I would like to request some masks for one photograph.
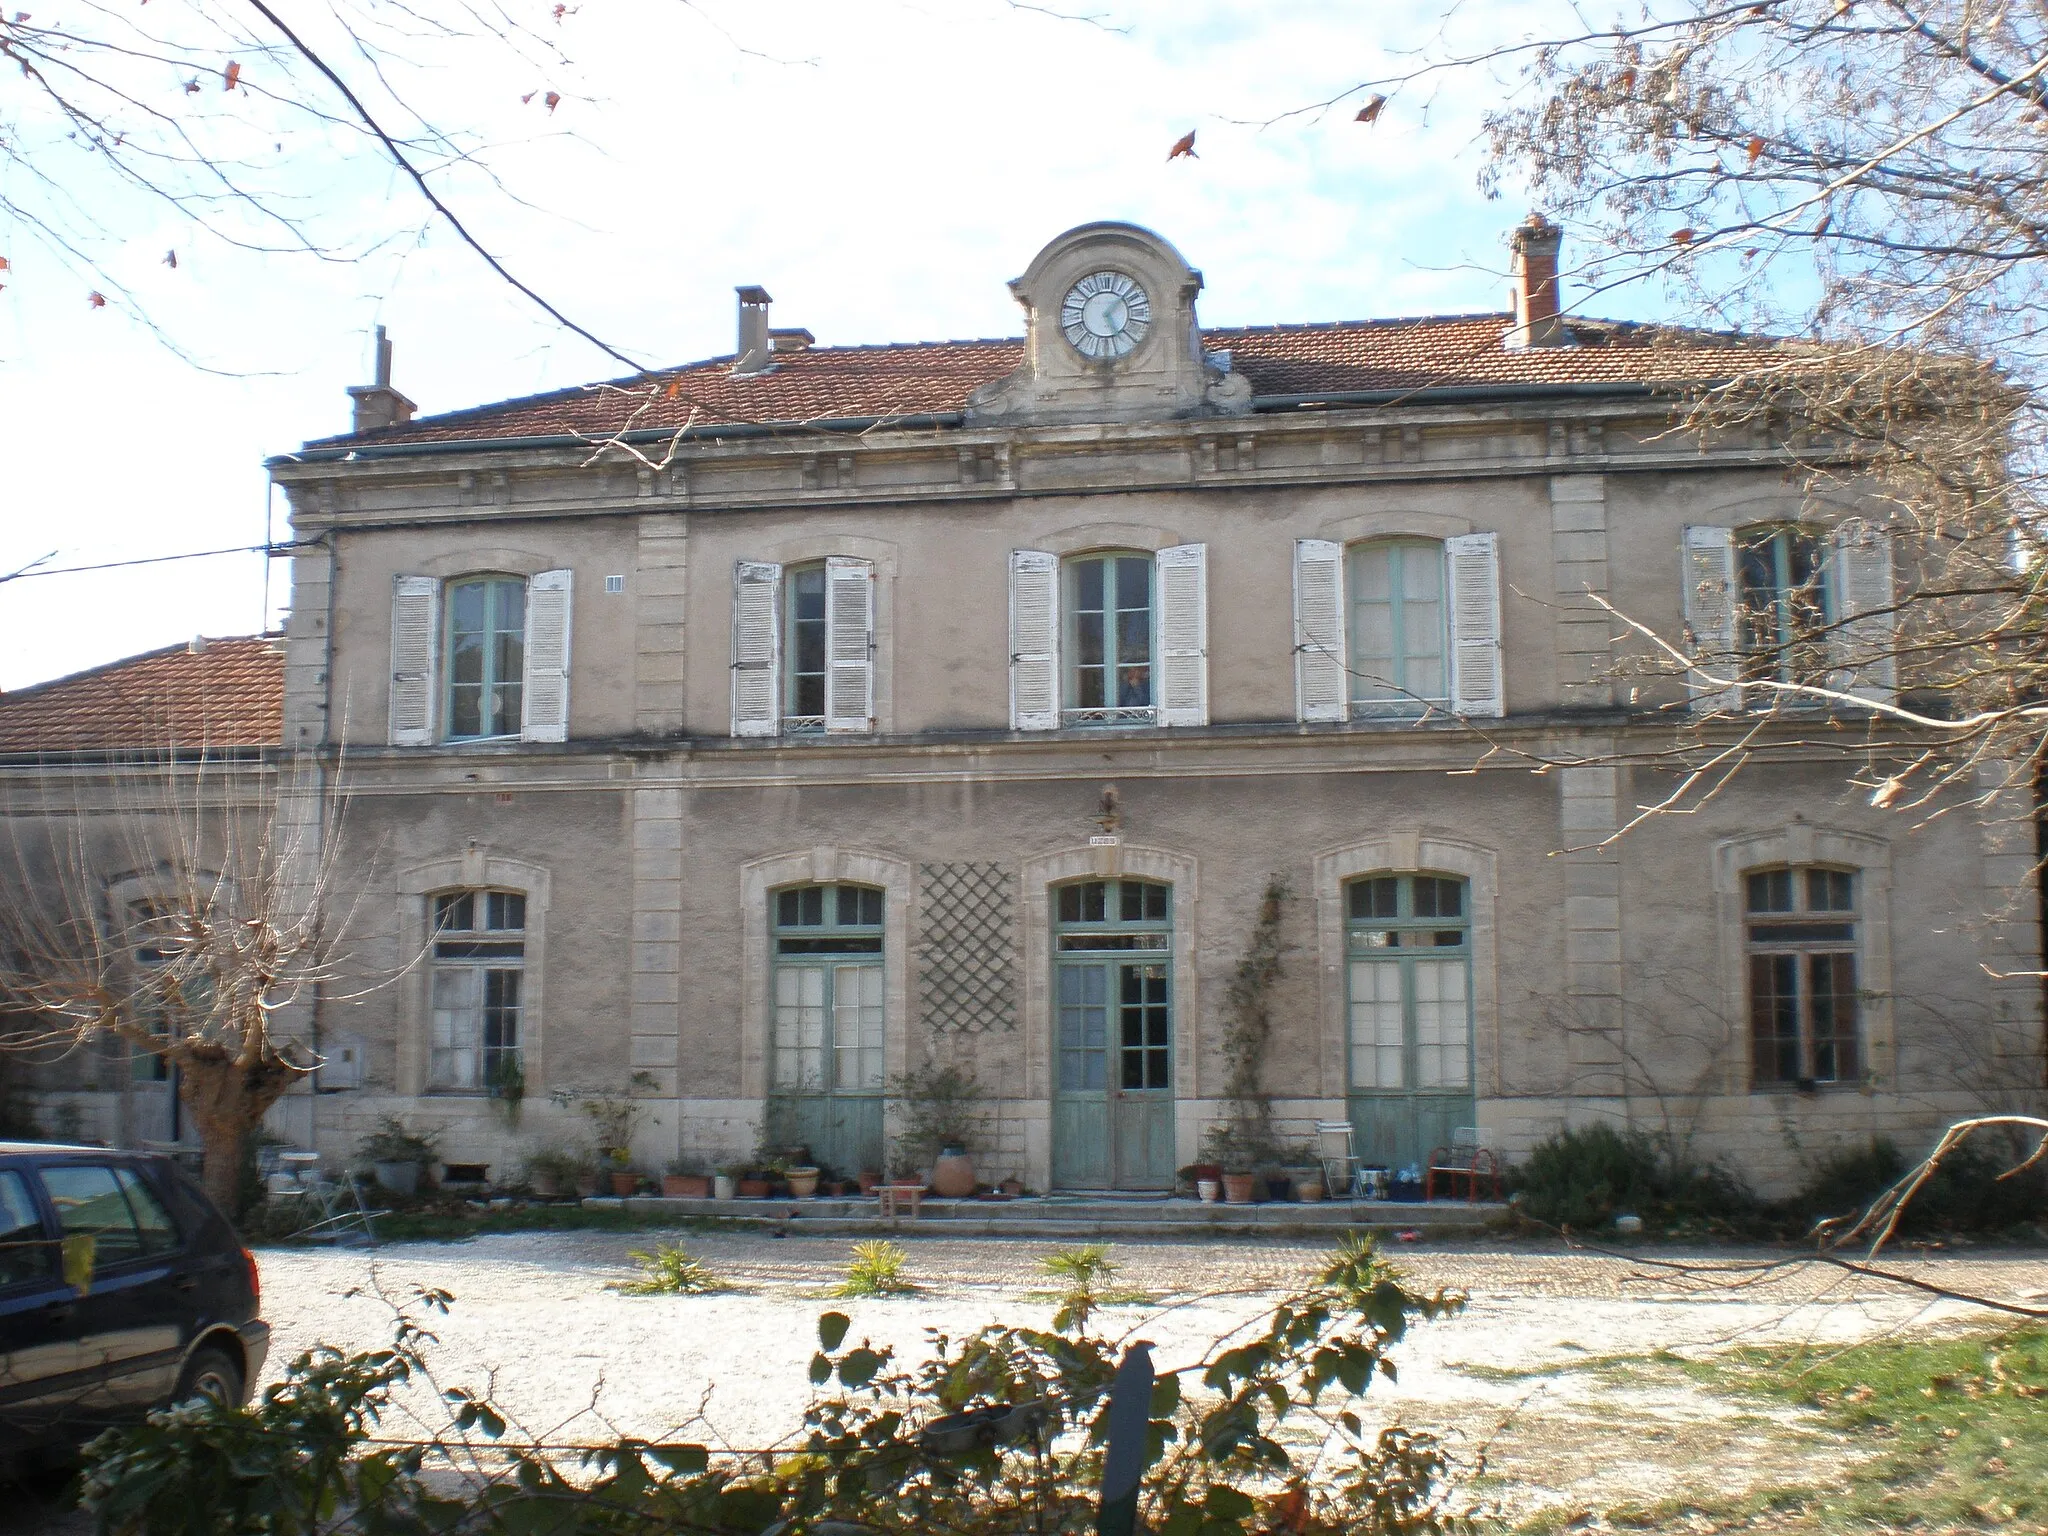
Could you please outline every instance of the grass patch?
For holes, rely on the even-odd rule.
[[[919,1288],[904,1275],[908,1255],[898,1244],[884,1240],[869,1240],[854,1243],[846,1278],[828,1293],[837,1297],[874,1297],[914,1293]]]
[[[1616,1383],[1643,1374],[1645,1367],[1684,1368],[1688,1363],[1684,1358],[1662,1349],[1643,1353],[1593,1355],[1538,1365],[1503,1367],[1477,1362],[1460,1363],[1450,1368],[1472,1379],[1502,1384],[1525,1382],[1573,1374],[1594,1374],[1604,1376]],[[1584,1346],[1565,1344],[1561,1348],[1580,1349]]]
[[[641,1276],[616,1287],[622,1293],[632,1295],[677,1295],[714,1293],[731,1289],[730,1283],[678,1243],[661,1243],[653,1251],[633,1250],[627,1255],[641,1264]]]

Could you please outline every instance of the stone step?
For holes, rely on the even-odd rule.
[[[875,1199],[817,1197],[805,1199],[685,1199],[653,1197],[589,1197],[581,1203],[595,1209],[619,1209],[642,1215],[718,1219],[759,1227],[783,1227],[810,1232],[868,1234],[884,1230],[906,1235],[1028,1237],[1165,1237],[1330,1235],[1347,1230],[1472,1232],[1506,1218],[1508,1207],[1496,1202],[1439,1202],[1331,1201],[1313,1203],[1205,1204],[1191,1200],[1057,1197],[996,1201],[925,1199],[919,1218],[882,1219]]]

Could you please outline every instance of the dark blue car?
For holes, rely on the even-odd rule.
[[[109,1423],[141,1417],[150,1408],[200,1395],[246,1404],[269,1347],[269,1326],[260,1319],[257,1265],[225,1216],[191,1177],[162,1155],[83,1147],[0,1142],[0,1459],[40,1445],[82,1441]]]

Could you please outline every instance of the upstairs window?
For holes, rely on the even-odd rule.
[[[1153,560],[1149,554],[1118,553],[1067,560],[1064,571],[1067,669],[1062,716],[1067,725],[1154,724],[1154,643]]]
[[[473,574],[446,581],[423,575],[398,575],[393,586],[388,742],[400,746],[516,739],[556,743],[567,739],[573,573],[566,569],[540,572],[528,578],[498,574]]]
[[[873,562],[836,555],[825,560],[786,566],[777,562],[742,560],[735,562],[731,633],[732,735],[742,737],[836,733],[870,734],[875,728],[876,588]]]
[[[467,890],[433,896],[433,935],[430,980],[432,1016],[428,1080],[429,1091],[481,1093],[502,1096],[524,1084],[520,1036],[526,950],[526,895],[505,890]]]
[[[1448,634],[1443,545],[1436,541],[1400,540],[1353,545],[1348,553],[1351,657],[1350,696],[1354,715],[1416,714],[1448,703]]]
[[[1856,1081],[1860,1075],[1856,876],[1848,871],[1819,868],[1780,868],[1750,872],[1745,881],[1752,1051],[1752,1081],[1755,1086],[1798,1085]]]
[[[1824,683],[1829,661],[1826,631],[1832,610],[1824,546],[1813,530],[1792,527],[1767,527],[1739,530],[1735,538],[1739,593],[1738,624],[1743,676],[1746,680],[1813,684]],[[1766,705],[1785,699],[1774,690],[1761,690],[1757,702]]]
[[[517,736],[521,725],[525,666],[526,582],[507,578],[482,578],[451,583],[448,589],[445,647],[447,680],[446,735],[451,740]]]

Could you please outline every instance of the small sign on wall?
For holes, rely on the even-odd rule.
[[[1092,835],[1089,839],[1089,847],[1118,847],[1121,843],[1120,837],[1116,835]]]

